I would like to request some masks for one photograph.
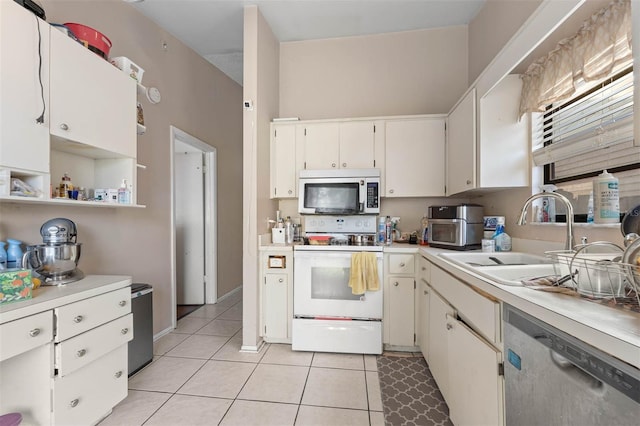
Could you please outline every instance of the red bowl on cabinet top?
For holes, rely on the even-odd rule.
[[[71,30],[76,37],[90,50],[106,59],[107,59],[112,45],[111,41],[102,33],[92,28],[82,24],[72,23],[65,23],[64,25]]]

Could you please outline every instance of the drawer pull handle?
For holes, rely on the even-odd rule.
[[[421,269],[423,271],[427,270],[425,269],[427,268],[423,266]]]
[[[29,332],[29,334],[31,337],[35,337],[39,335],[41,331],[39,328],[35,328]]]
[[[77,315],[79,316],[74,317],[73,321],[76,323],[79,323],[84,319],[82,315]]]
[[[126,301],[124,300],[123,300],[119,302],[119,306],[122,307],[124,307],[126,305]]]
[[[403,262],[401,262],[400,265],[400,267],[405,267],[405,263]]]
[[[428,291],[426,290],[424,290],[424,295],[427,295],[428,293]]]
[[[78,358],[83,357],[87,353],[86,349],[82,349],[78,351],[77,351],[76,355]]]
[[[395,282],[394,285],[395,286],[397,287],[399,284],[399,282]]]
[[[65,123],[61,123],[63,124],[60,124],[60,129],[65,131],[69,130],[69,126]]]
[[[446,329],[449,330],[450,330],[454,327],[450,324],[448,322],[446,325]]]
[[[123,373],[121,372],[123,371],[117,371],[114,376],[116,379],[121,377]]]
[[[71,401],[69,405],[71,406],[69,407],[75,408],[79,403],[79,399],[75,399]]]
[[[290,195],[294,193],[293,192],[292,190],[288,190],[288,194]]]
[[[129,330],[128,328],[124,328],[121,330],[121,334],[125,335],[126,334],[127,334]]]
[[[284,281],[281,277],[278,281],[281,283]]]
[[[347,167],[347,163],[342,163],[342,167],[345,168]]]

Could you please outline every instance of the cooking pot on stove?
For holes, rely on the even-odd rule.
[[[23,267],[35,270],[39,274],[45,277],[54,279],[71,275],[75,270],[79,261],[81,252],[81,243],[68,243],[56,245],[30,245],[24,254],[22,260]]]
[[[370,234],[350,234],[349,236],[348,234],[349,244],[352,245],[374,245],[375,240],[375,236]]]

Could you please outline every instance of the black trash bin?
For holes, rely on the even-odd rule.
[[[131,304],[133,317],[134,337],[128,344],[128,375],[130,376],[151,362],[153,357],[153,319],[152,296],[152,285],[141,283],[133,283],[131,287],[132,297]]]

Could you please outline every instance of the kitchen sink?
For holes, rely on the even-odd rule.
[[[521,281],[539,277],[553,276],[559,274],[564,275],[566,267],[562,268],[546,257],[516,252],[498,252],[492,253],[482,252],[468,253],[441,253],[439,256],[458,265],[462,268],[468,270],[492,280],[505,285],[513,285],[518,286],[522,285]]]
[[[501,266],[516,265],[526,265],[551,263],[551,260],[543,256],[534,255],[526,253],[516,252],[458,252],[454,253],[441,253],[439,256],[458,264],[476,267],[491,266],[502,264]]]

